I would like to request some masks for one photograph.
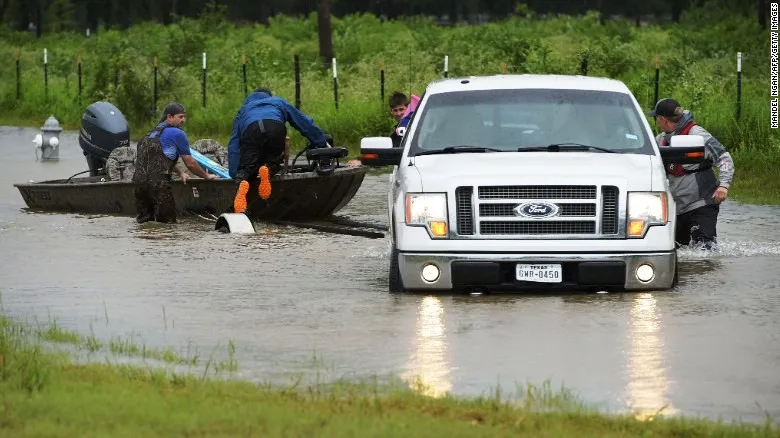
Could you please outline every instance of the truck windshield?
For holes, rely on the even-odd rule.
[[[458,147],[466,151],[484,148],[490,151],[503,151],[544,150],[551,145],[559,145],[548,150],[562,152],[577,151],[654,154],[650,140],[645,131],[641,117],[628,94],[616,92],[562,89],[522,89],[518,90],[485,90],[452,92],[431,95],[418,115],[420,119],[411,139],[410,155],[430,154],[446,148]]]

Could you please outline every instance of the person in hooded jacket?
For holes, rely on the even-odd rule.
[[[676,100],[669,98],[659,100],[649,115],[655,118],[657,124],[663,132],[656,137],[659,147],[669,147],[672,135],[701,135],[705,141],[705,160],[699,164],[684,164],[672,163],[666,167],[666,172],[672,194],[676,203],[677,223],[675,234],[675,240],[678,245],[695,245],[711,250],[717,242],[716,228],[720,204],[727,199],[728,191],[734,176],[734,164],[730,154],[721,143],[706,130],[695,122],[693,115],[689,110],[684,110]],[[713,167],[719,167],[719,176],[715,172]]]
[[[246,196],[249,190],[250,183],[259,178],[258,193],[261,199],[268,199],[271,194],[271,186],[270,177],[281,169],[287,132],[286,123],[288,123],[308,139],[313,148],[329,147],[325,134],[314,122],[312,118],[297,109],[282,98],[273,95],[269,88],[259,87],[249,94],[235,116],[232,134],[227,147],[228,153],[229,175],[237,183],[237,190],[234,202],[234,213],[245,213],[247,206]]]

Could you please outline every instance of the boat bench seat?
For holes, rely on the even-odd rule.
[[[348,149],[341,147],[332,147],[328,148],[322,148],[310,149],[306,151],[306,155],[307,159],[312,160],[324,160],[342,158],[348,156]]]

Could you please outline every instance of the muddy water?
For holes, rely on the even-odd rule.
[[[104,341],[117,334],[149,345],[197,348],[204,357],[231,339],[236,343],[241,377],[289,384],[292,374],[318,370],[331,377],[381,375],[419,376],[435,390],[471,395],[487,393],[498,384],[511,391],[515,384],[549,382],[573,389],[583,399],[612,411],[654,412],[666,406],[665,412],[762,422],[765,412],[780,420],[780,236],[780,209],[727,202],[722,210],[720,232],[724,250],[717,254],[683,251],[680,284],[674,291],[650,293],[500,296],[496,297],[393,295],[386,293],[388,242],[295,229],[264,228],[254,236],[224,235],[211,231],[212,223],[190,218],[175,226],[137,226],[130,217],[88,217],[84,215],[27,213],[13,182],[66,177],[87,168],[73,132],[62,135],[60,162],[37,162],[31,141],[37,130],[3,127],[0,131],[0,288],[6,314],[44,321],[54,319],[67,328],[94,333]],[[368,176],[358,195],[341,214],[384,222],[387,176]]]

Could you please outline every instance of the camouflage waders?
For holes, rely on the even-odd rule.
[[[136,156],[135,171],[133,175],[134,193],[137,214],[136,221],[140,223],[151,221],[176,223],[176,210],[171,186],[172,172],[177,162],[168,158],[163,153],[160,137],[165,127],[159,127],[150,132],[138,143]],[[153,138],[152,133],[156,133]]]

